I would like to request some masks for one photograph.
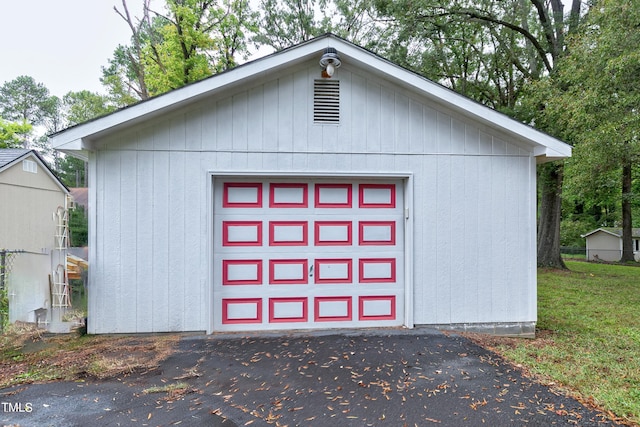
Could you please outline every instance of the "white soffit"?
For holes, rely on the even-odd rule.
[[[476,102],[447,88],[392,63],[366,50],[333,35],[328,34],[216,75],[137,104],[122,109],[106,116],[67,129],[52,135],[50,139],[53,147],[62,151],[71,152],[82,150],[92,151],[91,141],[124,127],[147,119],[211,95],[218,91],[267,74],[277,72],[281,69],[303,62],[315,56],[319,58],[326,47],[336,48],[344,64],[350,62],[388,80],[406,87],[415,92],[490,127],[497,128],[504,133],[534,146],[534,154],[541,162],[569,157],[573,147],[557,139]]]

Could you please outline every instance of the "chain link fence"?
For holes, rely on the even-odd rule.
[[[588,250],[583,247],[561,246],[561,253],[564,257],[585,259],[589,261],[604,262],[619,262],[622,256],[622,249],[591,248]],[[640,262],[640,251],[634,251],[635,261]]]
[[[575,258],[584,259],[586,256],[586,248],[584,247],[570,246],[561,246],[561,253],[563,257],[570,258]]]
[[[9,278],[16,255],[23,251],[0,249],[0,332],[4,331],[8,323],[9,317],[9,311],[8,288]]]

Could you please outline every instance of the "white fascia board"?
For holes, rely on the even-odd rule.
[[[93,150],[91,144],[82,139],[74,139],[64,143],[58,140],[58,145],[53,145],[53,140],[54,136],[49,138],[52,143],[53,148],[66,154],[84,161],[88,161],[88,152]]]
[[[621,239],[621,236],[617,234],[602,228],[598,228],[598,229],[592,231],[585,234],[581,235],[582,238],[585,238],[594,234],[598,232],[602,232],[608,234],[617,238]]]
[[[124,125],[132,124],[157,114],[172,110],[221,90],[229,86],[240,84],[247,79],[255,78],[266,73],[272,73],[283,67],[304,61],[311,55],[318,55],[319,50],[331,45],[331,39],[327,37],[318,39],[256,60],[228,71],[224,72],[145,101],[124,108],[101,118],[78,125],[50,136],[50,141],[53,148],[65,151],[70,151],[92,149],[90,141],[98,135],[105,135]]]
[[[572,147],[567,144],[562,143],[567,147],[558,147],[562,150],[554,150],[548,146],[538,145],[534,148],[534,155],[536,159],[537,164],[540,164],[556,160],[560,160],[571,156],[572,152]]]
[[[194,101],[231,86],[240,84],[244,81],[302,62],[315,55],[319,60],[325,47],[334,47],[344,62],[352,62],[388,80],[398,83],[481,123],[502,129],[506,133],[531,144],[535,147],[534,155],[543,161],[571,156],[571,147],[563,142],[478,103],[468,98],[388,61],[364,49],[331,35],[327,35],[259,59],[225,72],[126,108],[101,118],[70,128],[50,137],[52,146],[57,149],[72,151],[85,149],[92,150],[89,142],[100,134],[104,135],[122,126],[134,123]]]
[[[338,39],[334,39],[332,47],[336,47],[338,53],[357,61],[363,66],[372,68],[388,79],[399,81],[420,93],[445,105],[450,109],[457,111],[477,121],[493,127],[497,127],[505,132],[534,145],[534,156],[548,157],[548,160],[565,158],[571,156],[571,146],[553,137],[472,100],[447,88],[418,75],[361,48]]]

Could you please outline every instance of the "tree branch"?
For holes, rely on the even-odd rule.
[[[520,34],[531,42],[549,72],[553,71],[553,66],[547,57],[547,52],[535,36],[528,31],[521,27],[512,23],[489,15],[485,15],[478,11],[470,10],[452,10],[454,11],[444,12],[438,14],[428,15],[420,15],[421,18],[426,19],[453,16],[460,16],[506,27]]]

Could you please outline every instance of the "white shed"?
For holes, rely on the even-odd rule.
[[[622,233],[622,228],[608,227],[602,227],[580,236],[586,239],[586,259],[590,261],[596,261],[617,262],[621,259],[623,250]],[[635,260],[640,262],[640,228],[634,228],[632,231],[632,248]]]
[[[89,160],[90,250],[89,333],[184,331],[242,331],[410,326],[419,325],[515,334],[533,334],[536,320],[536,163],[571,156],[568,145],[389,62],[331,33],[51,136],[54,148]],[[329,75],[319,61],[336,50],[340,63],[333,61]]]

